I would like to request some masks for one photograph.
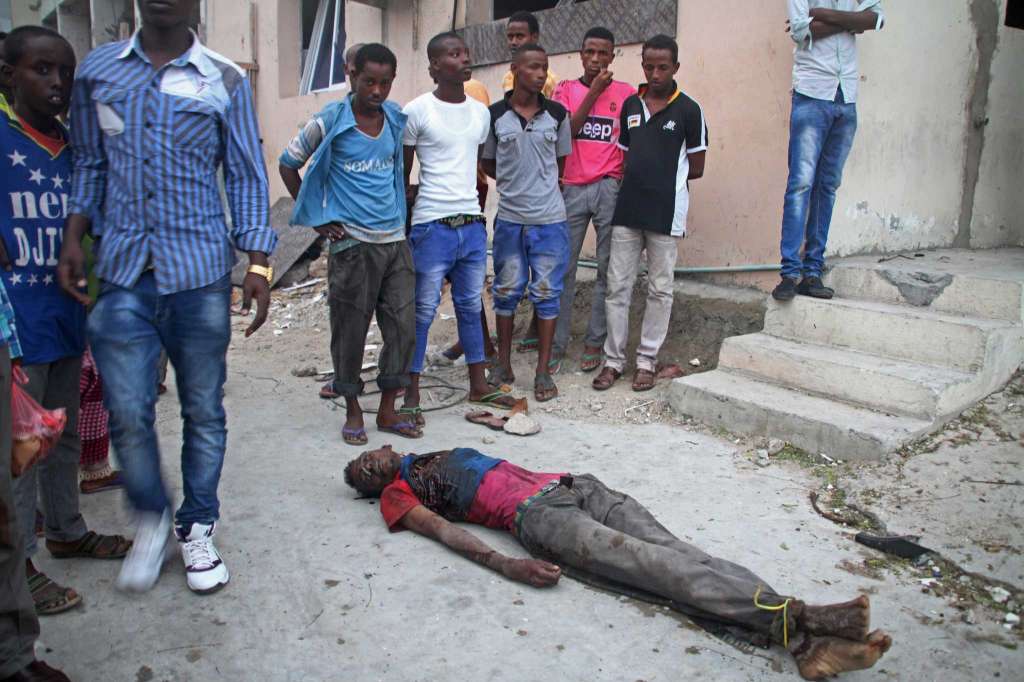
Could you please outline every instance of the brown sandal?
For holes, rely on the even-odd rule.
[[[481,425],[495,431],[502,431],[509,418],[504,416],[497,416],[488,411],[478,411],[465,414],[465,419],[471,423]]]
[[[615,382],[622,376],[622,372],[606,366],[592,382],[592,386],[595,390],[602,391],[610,389]]]
[[[69,610],[81,603],[83,597],[70,588],[60,586],[42,572],[38,572],[28,577],[27,582],[34,604],[37,615],[42,616],[58,614]]]
[[[51,555],[55,559],[86,558],[109,560],[125,558],[132,545],[132,541],[120,535],[102,535],[89,531],[77,541],[71,549],[57,549],[58,544],[48,539],[46,545]]]
[[[632,385],[632,390],[636,392],[641,392],[653,389],[656,383],[656,375],[653,371],[642,369],[637,369],[634,374]]]

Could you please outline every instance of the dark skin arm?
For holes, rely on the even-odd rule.
[[[878,13],[868,10],[854,12],[821,8],[815,8],[810,10],[809,15],[814,20],[811,25],[813,35],[813,28],[816,23],[822,22],[838,27],[842,30],[857,33],[875,29],[878,21]]]
[[[464,557],[514,580],[537,587],[548,587],[556,585],[561,575],[560,568],[550,563],[534,559],[518,559],[502,555],[471,533],[439,516],[421,505],[409,511],[400,521],[400,525],[421,535],[438,541]]]
[[[298,171],[283,164],[279,164],[279,174],[289,193],[296,200],[302,185],[302,180]],[[314,228],[320,235],[326,237],[331,241],[336,241],[347,238],[347,235],[342,227],[333,223]]]
[[[412,167],[415,156],[415,146],[406,145],[403,147],[404,169],[404,183],[407,203],[411,204],[415,201],[418,190],[418,186],[411,186],[411,175]]]
[[[706,151],[695,152],[687,155],[689,165],[688,180],[700,179],[703,176],[705,167]]]
[[[591,110],[598,99],[612,81],[613,75],[611,71],[605,69],[598,75],[593,80],[587,93],[577,111],[573,112],[570,121],[572,138],[574,138],[579,134],[587,119]]]
[[[493,179],[496,179],[496,159],[481,159],[481,166],[486,175],[487,175]]]

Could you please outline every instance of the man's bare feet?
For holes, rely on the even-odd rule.
[[[870,602],[867,596],[863,595],[844,603],[820,606],[806,605],[797,623],[801,629],[813,635],[824,636],[834,636],[855,641],[866,641],[870,627]]]
[[[868,635],[866,642],[857,642],[835,637],[814,637],[808,636],[809,642],[802,647],[803,651],[794,654],[801,676],[808,680],[819,680],[844,672],[867,669],[873,666],[892,646],[892,638],[880,630],[876,630]]]

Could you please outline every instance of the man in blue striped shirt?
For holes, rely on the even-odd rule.
[[[159,451],[154,427],[158,356],[164,347],[175,367],[184,423],[182,462],[185,497],[174,518],[191,590],[207,594],[228,583],[228,571],[212,543],[219,507],[217,491],[227,441],[222,391],[226,376],[226,353],[230,338],[230,274],[236,249],[248,252],[250,266],[243,285],[243,314],[255,297],[259,309],[246,337],[266,320],[271,276],[267,260],[277,241],[269,222],[268,187],[251,87],[240,67],[203,46],[187,25],[197,0],[139,0],[143,26],[131,40],[100,46],[85,59],[76,75],[71,114],[75,170],[59,270],[62,288],[85,304],[81,241],[90,224],[99,238],[96,269],[102,288],[87,326],[92,350],[105,384],[112,439],[124,469],[127,494],[140,516],[135,542],[117,581],[122,590],[148,590],[157,580],[171,527],[170,500],[160,473]],[[232,220],[228,230],[217,182],[221,167]]]

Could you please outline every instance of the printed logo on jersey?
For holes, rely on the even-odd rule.
[[[632,128],[639,127],[642,121],[642,115],[638,114],[627,116],[627,124],[628,128]]]
[[[609,117],[589,116],[586,120],[577,137],[578,140],[582,140],[606,143],[612,143],[614,140],[614,118]]]
[[[676,130],[676,120],[670,120],[663,126],[663,130],[674,131]]]

